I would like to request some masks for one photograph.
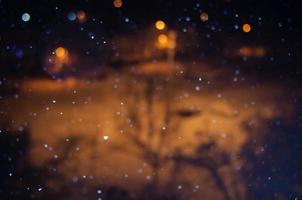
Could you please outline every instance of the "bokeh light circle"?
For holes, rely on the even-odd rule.
[[[123,3],[122,0],[114,0],[113,3],[114,7],[117,8],[121,8]]]
[[[164,21],[160,20],[159,20],[157,21],[156,21],[155,25],[156,29],[161,30],[165,29],[166,25]]]
[[[62,47],[58,47],[57,49],[56,47],[55,54],[58,58],[62,59],[66,58],[68,53],[66,49]]]
[[[71,21],[77,20],[76,19],[76,14],[74,12],[70,12],[67,14],[67,18]]]
[[[244,24],[242,27],[243,32],[247,33],[251,31],[251,26],[248,24]]]
[[[30,18],[30,14],[26,13],[25,13],[23,14],[22,15],[22,21],[27,22],[29,21],[31,17]]]
[[[209,17],[207,13],[204,12],[200,14],[200,19],[203,23],[204,22],[208,21]]]

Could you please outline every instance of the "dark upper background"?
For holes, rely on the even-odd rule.
[[[264,59],[268,69],[277,69],[282,73],[286,73],[299,79],[301,62],[299,49],[301,45],[301,21],[299,1],[284,1],[280,0],[270,1],[256,1],[222,0],[211,1],[183,0],[154,0],[150,1],[144,0],[124,0],[122,8],[118,9],[114,8],[112,0],[108,0],[44,1],[26,1],[2,0],[0,4],[1,24],[0,44],[1,52],[1,75],[23,75],[20,69],[24,68],[28,65],[34,65],[33,69],[37,72],[42,68],[42,58],[47,51],[61,45],[69,47],[74,50],[85,59],[91,56],[98,57],[95,52],[101,50],[105,51],[112,46],[111,40],[115,37],[142,33],[147,28],[153,25],[156,20],[161,19],[165,21],[169,27],[183,33],[190,27],[194,28],[197,37],[202,43],[203,48],[209,52],[205,55],[203,50],[197,50],[191,59],[196,60],[215,60],[219,62],[223,60],[222,53],[230,48],[225,44],[234,42],[245,45],[261,45],[269,48],[272,53]],[[76,12],[80,10],[86,11],[87,20],[84,24],[68,20],[67,15],[70,11]],[[248,22],[252,27],[252,32],[246,34],[242,32],[241,25]],[[209,13],[209,21],[202,23],[199,17],[201,12]],[[31,16],[30,22],[22,22],[21,15],[26,12]],[[94,40],[90,39],[93,34]]]

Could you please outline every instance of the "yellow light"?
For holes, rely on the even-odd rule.
[[[156,21],[155,25],[156,29],[160,30],[164,30],[166,26],[165,22],[161,20],[157,20],[159,21]]]
[[[63,60],[64,59],[67,57],[68,51],[64,48],[62,47],[58,47],[55,51],[55,53],[58,58]]]
[[[165,47],[167,45],[168,41],[168,36],[165,34],[161,34],[157,37],[159,38],[157,39],[159,44],[161,47]]]
[[[203,23],[204,22],[208,21],[209,17],[207,13],[204,12],[200,14],[200,19]]]
[[[115,8],[119,8],[122,7],[123,2],[121,1],[123,0],[114,0],[113,3],[113,4]]]
[[[249,24],[245,24],[242,26],[242,30],[246,33],[250,32],[251,30],[251,26]]]

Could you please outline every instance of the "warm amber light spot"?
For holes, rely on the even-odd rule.
[[[168,41],[168,36],[165,34],[160,34],[158,37],[158,41],[159,45],[163,47],[167,45]]]
[[[83,11],[78,11],[77,14],[77,18],[79,22],[85,22],[86,20],[86,13]]]
[[[207,13],[204,12],[200,14],[200,19],[203,23],[204,22],[208,21],[209,17]]]
[[[246,33],[250,32],[251,30],[251,26],[249,24],[245,24],[242,26],[242,30]]]
[[[65,59],[66,58],[68,53],[66,49],[62,47],[58,47],[55,51],[56,56],[60,59]]]
[[[122,0],[114,0],[113,3],[114,7],[117,8],[121,8],[123,3]]]
[[[252,49],[249,47],[241,47],[239,50],[239,54],[243,56],[252,56],[253,54],[253,49]]]
[[[156,29],[161,30],[165,29],[166,25],[164,21],[160,20],[159,20],[157,21],[156,21],[155,25]]]

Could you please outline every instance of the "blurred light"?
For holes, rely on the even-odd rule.
[[[165,22],[161,20],[157,20],[159,21],[156,21],[155,25],[156,29],[160,30],[164,30],[166,26]]]
[[[77,17],[78,21],[82,23],[86,21],[86,13],[83,11],[78,11],[77,13]]]
[[[200,19],[203,23],[204,22],[208,21],[209,17],[207,13],[204,12],[200,14]]]
[[[75,13],[73,12],[69,12],[67,16],[67,17],[70,21],[74,21],[76,18],[77,17]]]
[[[175,31],[169,31],[168,36],[168,42],[167,47],[170,49],[175,49],[176,47],[176,41],[177,35]]]
[[[17,50],[16,48],[15,54],[18,58],[22,58],[24,55],[24,53],[22,49],[18,48]]]
[[[68,55],[68,51],[64,48],[62,47],[58,47],[55,51],[55,53],[57,57],[58,58],[62,60],[66,59]]]
[[[122,0],[114,0],[113,3],[114,7],[117,8],[121,8],[123,3]]]
[[[165,48],[168,43],[168,36],[165,34],[160,34],[157,39],[159,46],[160,47]]]
[[[22,16],[22,20],[25,22],[28,22],[30,19],[30,15],[28,13],[24,13]]]
[[[251,26],[249,24],[245,24],[242,26],[242,30],[246,33],[250,32],[251,30]]]
[[[239,55],[244,56],[252,56],[253,52],[253,50],[249,47],[244,47],[246,46],[242,47],[239,49]]]
[[[257,47],[254,52],[255,56],[258,57],[264,57],[266,53],[266,50],[262,47]]]
[[[263,57],[265,56],[267,52],[266,49],[260,46],[261,47],[252,47],[245,46],[241,47],[237,52],[237,55],[242,56],[255,57],[259,57],[257,58]]]

